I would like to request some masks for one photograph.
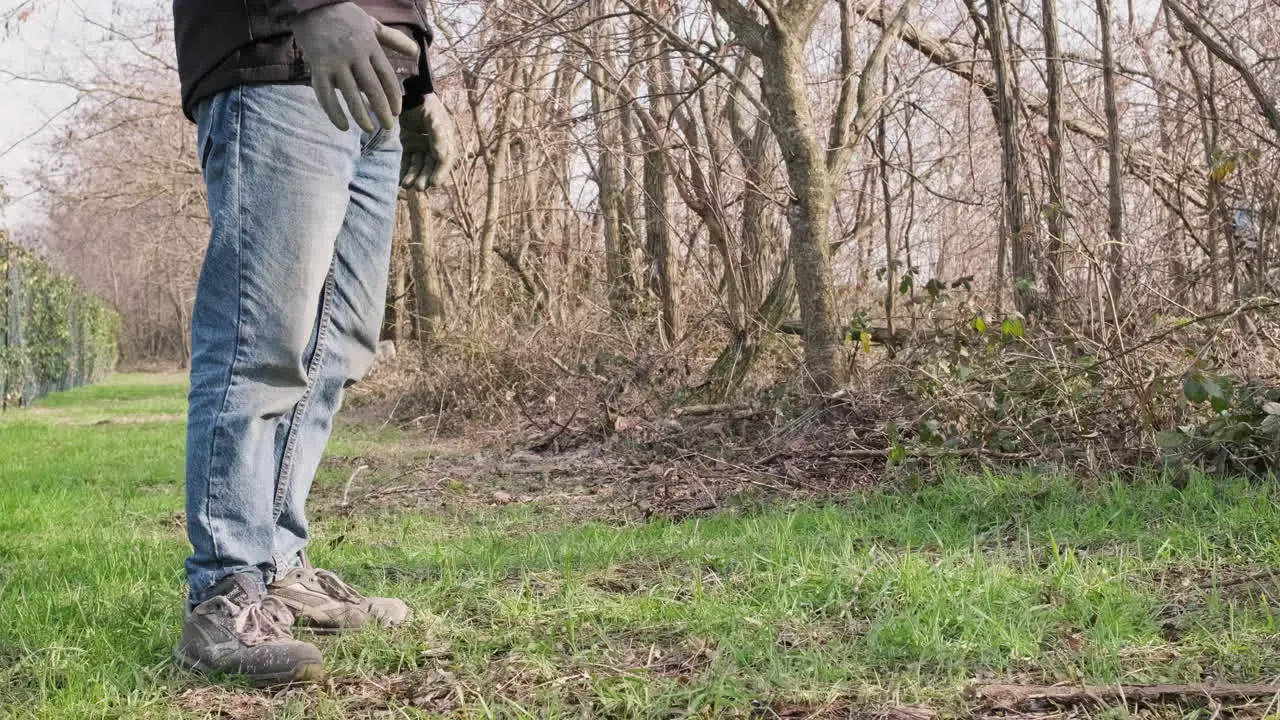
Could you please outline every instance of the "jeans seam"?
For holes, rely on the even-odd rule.
[[[380,127],[373,132],[373,134],[369,136],[368,141],[361,144],[360,151],[360,158],[368,158],[374,151],[378,149],[383,138],[387,133],[384,128]]]
[[[275,497],[273,501],[273,523],[278,523],[283,510],[284,500],[291,489],[293,478],[293,460],[304,417],[313,395],[318,374],[327,350],[331,318],[332,298],[335,282],[333,264],[332,260],[322,293],[323,298],[318,319],[318,327],[315,347],[307,369],[307,388],[296,406],[283,453]],[[273,558],[277,565],[279,559]]]
[[[235,216],[236,300],[235,341],[227,373],[227,383],[219,409],[212,423],[209,460],[206,468],[205,483],[204,523],[208,528],[215,563],[223,563],[223,555],[220,550],[218,539],[211,520],[211,507],[213,500],[213,466],[218,456],[216,450],[221,428],[235,380],[237,363],[240,356],[242,335],[243,299],[242,277],[240,272],[243,228],[244,228],[241,173],[242,169],[241,144],[243,133],[243,99],[241,90],[237,88],[227,95],[234,113],[234,152],[232,168],[223,182],[231,185],[235,198]],[[210,123],[217,122],[211,118]]]

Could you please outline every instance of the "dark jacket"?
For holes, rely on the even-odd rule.
[[[308,71],[288,26],[289,17],[343,0],[173,0],[178,66],[181,83],[183,109],[189,120],[200,102],[217,93],[239,85],[254,83],[288,83],[309,81]],[[405,108],[416,107],[432,89],[426,51],[432,38],[420,0],[353,0],[382,24],[400,29],[418,40],[421,50],[418,63],[394,56],[389,58],[405,82]]]

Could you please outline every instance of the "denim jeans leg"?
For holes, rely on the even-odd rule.
[[[198,137],[212,223],[209,245],[199,280],[192,324],[193,349],[187,443],[187,520],[192,552],[186,563],[191,602],[200,602],[209,588],[230,573],[250,573],[265,582],[274,564],[277,430],[307,395],[312,357],[326,342],[319,319],[360,160],[361,134],[358,129],[344,133],[331,126],[307,85],[249,85],[223,92],[203,105],[197,113]]]
[[[300,403],[291,420],[280,456],[276,503],[275,570],[268,575],[281,576],[298,563],[298,556],[309,540],[305,503],[331,433],[333,418],[341,403],[344,389],[364,377],[373,361],[383,319],[396,210],[401,151],[397,132],[379,134],[367,139],[350,188],[351,201],[337,241],[320,333],[328,339],[313,361],[317,367],[306,402]]]

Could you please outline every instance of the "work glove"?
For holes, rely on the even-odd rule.
[[[455,145],[453,121],[436,94],[430,93],[425,96],[424,105],[406,110],[400,118],[402,150],[401,187],[424,192],[427,187],[438,187],[447,175],[452,164]]]
[[[334,125],[345,133],[350,127],[338,97],[340,91],[356,124],[366,132],[374,132],[365,99],[383,128],[391,128],[401,111],[403,99],[399,79],[386,54],[390,51],[412,58],[417,56],[418,44],[401,32],[385,27],[352,2],[340,2],[319,7],[296,16],[291,21],[291,30],[311,71],[311,83],[319,102]]]

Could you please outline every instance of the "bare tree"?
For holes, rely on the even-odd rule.
[[[1047,221],[1049,240],[1048,261],[1046,271],[1047,298],[1046,311],[1052,313],[1058,312],[1063,289],[1064,273],[1066,199],[1064,153],[1063,95],[1064,70],[1059,40],[1059,24],[1056,0],[1042,0],[1042,31],[1046,57],[1047,95],[1047,124],[1048,150],[1046,183],[1048,187],[1049,202],[1045,213]]]
[[[1111,0],[1097,0],[1098,17],[1100,29],[1105,111],[1107,126],[1108,189],[1109,287],[1109,305],[1114,318],[1119,322],[1119,308],[1124,278],[1124,249],[1123,226],[1124,222],[1121,145],[1118,108],[1116,94],[1116,76],[1112,32]]]

